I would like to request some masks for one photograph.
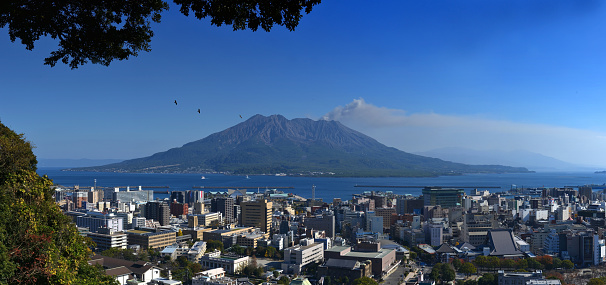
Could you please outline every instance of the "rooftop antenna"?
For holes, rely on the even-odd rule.
[[[317,200],[315,198],[315,190],[316,186],[312,184],[312,201],[313,201]]]

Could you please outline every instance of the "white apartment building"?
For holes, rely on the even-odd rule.
[[[200,263],[202,267],[210,269],[219,268],[223,268],[227,273],[233,274],[239,272],[248,265],[250,260],[248,256],[241,257],[233,256],[222,256],[220,251],[215,251],[205,255],[200,259]]]
[[[284,261],[282,265],[282,270],[289,273],[300,274],[303,267],[308,264],[313,262],[322,261],[324,258],[324,243],[315,243],[314,239],[302,239],[300,245],[284,249]]]

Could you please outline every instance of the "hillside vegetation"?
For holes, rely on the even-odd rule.
[[[114,278],[105,274],[102,268],[88,265],[90,240],[79,235],[76,228],[57,206],[53,198],[52,181],[47,177],[41,177],[36,172],[36,158],[32,151],[32,145],[24,139],[23,135],[18,135],[0,122],[0,284],[117,284]]]

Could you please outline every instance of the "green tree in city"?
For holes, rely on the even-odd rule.
[[[224,246],[222,242],[218,240],[208,240],[207,243],[206,252],[211,252],[215,250],[219,250],[223,252],[224,248]]]
[[[461,260],[457,258],[455,258],[452,262],[452,266],[456,269],[454,270],[459,270],[459,269],[462,264]]]
[[[94,247],[90,239],[80,236],[76,228],[68,217],[63,214],[53,199],[52,181],[47,176],[41,177],[35,172],[37,163],[31,143],[26,141],[23,135],[14,132],[0,122],[0,284],[118,284],[112,276],[106,275],[101,267],[88,265],[88,261],[92,254],[89,248]]]
[[[574,263],[571,261],[567,259],[568,260],[563,260],[562,263],[562,267],[565,269],[573,269],[574,267]]]
[[[290,279],[286,276],[282,276],[282,278],[281,276],[277,283],[283,285],[288,285],[290,283]]]
[[[454,268],[449,264],[444,264],[442,267],[440,279],[443,281],[451,281],[455,280],[456,274]]]
[[[477,272],[477,268],[470,262],[464,262],[459,269],[459,272],[467,275],[468,276]]]
[[[591,278],[587,283],[587,285],[606,285],[606,277],[601,277],[597,278]]]
[[[485,274],[483,274],[483,276],[479,278],[478,283],[478,285],[498,285],[497,278],[494,274],[488,273]]]
[[[430,273],[430,278],[435,281],[438,282],[440,281],[443,263],[438,263],[434,265],[431,272]]]
[[[354,280],[353,283],[355,285],[378,285],[378,282],[377,282],[373,279],[369,277],[364,276]]]

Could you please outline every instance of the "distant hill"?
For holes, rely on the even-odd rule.
[[[120,162],[124,160],[122,159],[63,159],[52,159],[38,158],[38,166],[41,167],[84,167],[100,165]]]
[[[346,127],[337,121],[302,119],[289,120],[280,115],[265,116],[255,115],[244,122],[220,132],[212,134],[200,140],[147,157],[102,166],[73,169],[71,170],[115,172],[159,172],[163,173],[180,172],[225,172],[235,174],[270,174],[283,173],[297,175],[371,176],[425,176],[456,175],[468,173],[528,172],[527,168],[492,165],[470,165],[455,163],[408,153],[384,145],[361,133]]]
[[[536,153],[522,150],[510,151],[500,151],[496,150],[486,151],[473,150],[464,148],[450,147],[448,148],[441,148],[423,152],[416,152],[415,154],[437,158],[460,163],[471,164],[493,164],[517,166],[523,166],[533,170],[542,171],[557,171],[591,169],[587,167],[577,165]]]

